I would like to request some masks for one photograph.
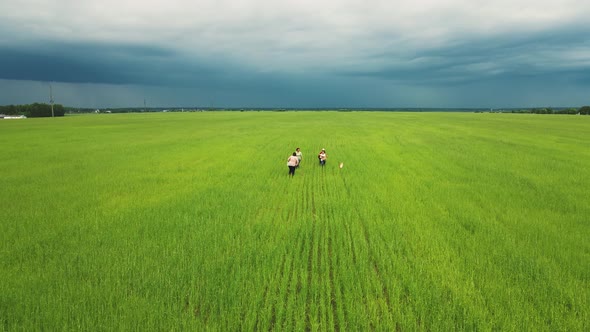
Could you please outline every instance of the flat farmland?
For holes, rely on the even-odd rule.
[[[288,330],[305,331],[348,330],[411,331],[490,330],[513,331],[590,331],[590,116],[450,113],[302,112],[224,112],[85,115],[51,119],[0,120],[0,330],[53,330],[70,331],[155,330],[185,331]],[[303,152],[303,162],[293,178],[288,177],[287,158],[298,146]],[[323,147],[327,152],[327,164],[320,168],[316,156]]]

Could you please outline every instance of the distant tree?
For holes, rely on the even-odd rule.
[[[57,116],[61,117],[64,116],[66,111],[65,107],[61,104],[54,104],[54,116],[59,117]]]
[[[27,113],[28,113],[27,117],[44,117],[51,116],[51,112],[50,105],[37,103],[32,103],[34,104],[29,105]]]
[[[19,114],[18,111],[17,107],[14,105],[8,105],[6,106],[0,106],[0,114],[11,115],[15,115]]]
[[[566,108],[562,109],[554,110],[554,114],[577,114],[578,112],[579,111],[575,108]]]
[[[47,104],[35,103],[34,104],[14,105],[0,106],[0,113],[8,115],[24,115],[28,117],[52,117],[51,105]],[[66,110],[63,105],[59,104],[53,104],[54,116],[64,116]]]
[[[28,117],[52,117],[51,105],[47,104],[35,103],[30,105],[25,105],[27,109]],[[60,104],[53,104],[53,112],[54,116],[64,116],[65,112],[65,108]]]
[[[579,109],[579,113],[583,115],[590,115],[590,106],[584,106]]]

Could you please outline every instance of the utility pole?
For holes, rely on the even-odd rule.
[[[49,84],[50,95],[50,99],[51,111],[52,117],[54,117],[54,106],[53,108],[54,101],[52,93],[52,86],[50,82]]]

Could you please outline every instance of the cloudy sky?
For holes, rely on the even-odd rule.
[[[50,83],[57,104],[83,107],[141,107],[146,100],[148,106],[268,107],[490,107],[583,106],[590,102],[590,1],[584,0],[232,0],[1,0],[0,5],[0,105],[48,101]]]

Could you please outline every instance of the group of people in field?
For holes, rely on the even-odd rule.
[[[287,161],[287,165],[289,168],[289,176],[294,176],[295,172],[296,169],[300,166],[302,159],[302,153],[300,148],[298,147],[295,152],[293,152],[291,156],[289,156]],[[325,149],[323,149],[318,153],[318,158],[320,166],[324,166],[326,162],[327,157]]]

